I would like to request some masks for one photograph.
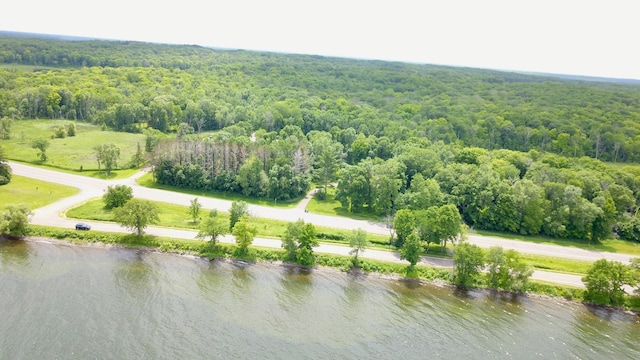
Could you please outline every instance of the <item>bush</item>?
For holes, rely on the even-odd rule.
[[[105,208],[110,209],[120,207],[124,205],[128,201],[133,198],[132,188],[128,186],[124,185],[116,185],[114,186],[108,186],[107,190],[103,196],[103,200],[105,204]]]
[[[64,125],[59,125],[61,126],[57,126],[54,130],[54,134],[55,138],[65,138],[67,135],[67,130]]]

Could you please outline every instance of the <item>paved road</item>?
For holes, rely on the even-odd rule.
[[[80,193],[35,210],[32,222],[36,224],[72,228],[77,221],[64,218],[63,214],[66,209],[90,199],[100,197],[109,185],[124,184],[132,187],[134,197],[189,206],[194,196],[163,190],[146,188],[137,184],[135,180],[145,173],[142,171],[127,179],[110,181],[58,172],[17,163],[9,162],[14,174],[75,187],[80,189]],[[390,230],[382,223],[307,213],[303,210],[310,198],[308,194],[300,205],[289,209],[281,209],[255,205],[249,205],[249,210],[252,216],[287,221],[303,220],[317,225],[345,229],[354,229],[359,228],[372,233],[388,235]],[[475,235],[468,235],[469,242],[485,248],[498,245],[506,249],[513,249],[525,253],[594,261],[601,258],[626,262],[634,256],[629,255],[594,251],[551,245],[540,244]],[[533,278],[577,286],[583,285],[578,276],[536,271]],[[150,234],[170,237],[194,239],[196,233],[192,231],[153,227],[149,227],[146,232]],[[225,211],[231,206],[231,201],[212,198],[198,197],[201,204],[208,209],[215,208]],[[401,261],[396,253],[376,250],[368,250],[361,256],[369,258],[390,261]],[[346,255],[351,248],[335,245],[322,244],[316,251]],[[99,231],[127,232],[116,224],[111,223],[91,222],[92,228]],[[435,266],[452,266],[449,260],[424,257],[422,263]],[[255,239],[254,244],[258,246],[273,247],[280,247],[280,241],[271,239]],[[229,235],[223,241],[234,242]]]

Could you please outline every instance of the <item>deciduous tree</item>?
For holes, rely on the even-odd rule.
[[[631,267],[620,262],[616,261],[609,261],[605,259],[600,259],[593,263],[587,274],[582,280],[585,284],[586,288],[584,299],[599,305],[603,305],[622,306],[624,303],[625,285],[635,286],[637,280],[633,275]]]
[[[126,185],[120,184],[118,185],[112,185],[108,186],[106,191],[103,195],[103,200],[106,209],[110,209],[120,207],[124,205],[128,201],[133,198],[133,192],[132,188]]]
[[[97,146],[94,148],[99,170],[101,162],[104,166],[106,175],[109,176],[112,169],[117,168],[117,161],[120,156],[120,150],[115,144],[111,143]]]
[[[302,228],[304,225],[304,221],[301,219],[299,219],[295,222],[289,222],[285,231],[282,237],[282,246],[285,250],[286,253],[285,258],[286,261],[297,261],[297,255],[298,243],[302,233]]]
[[[193,223],[197,223],[199,218],[200,211],[202,207],[202,205],[199,201],[197,197],[190,201],[189,211],[189,215],[190,215],[193,221]]]
[[[504,251],[502,247],[494,246],[489,249],[486,255],[486,260],[488,268],[488,285],[495,289],[504,289],[504,290],[521,292],[526,290],[528,279],[532,275],[533,270],[521,260],[519,253],[512,249]]]
[[[233,231],[235,225],[240,219],[244,215],[248,215],[248,206],[246,202],[240,201],[234,201],[231,205],[229,212],[230,213],[229,226],[229,231]]]
[[[323,185],[323,190],[319,195],[321,199],[325,199],[328,184],[333,181],[336,171],[339,167],[343,156],[343,144],[336,142],[334,142],[329,133],[319,133],[319,135],[311,139],[315,163],[313,175],[318,183]],[[325,135],[327,136],[321,136],[320,134]]]
[[[416,226],[415,214],[410,210],[406,209],[402,209],[397,211],[393,223],[393,227],[396,233],[396,246],[400,247],[405,243],[406,239],[414,230]]]
[[[12,171],[11,167],[9,165],[6,161],[4,151],[2,147],[0,147],[0,185],[4,185],[7,184],[11,181]]]
[[[302,226],[297,253],[297,258],[299,263],[304,266],[310,266],[314,265],[315,261],[315,257],[313,252],[313,248],[319,245],[318,241],[316,237],[316,230],[314,225],[310,223],[307,223]]]
[[[47,160],[46,150],[47,150],[50,144],[48,140],[44,139],[37,139],[32,142],[32,148],[38,150],[38,155],[41,161],[43,161],[43,162]]]
[[[482,250],[479,246],[466,243],[461,243],[455,249],[453,259],[454,263],[453,280],[453,284],[466,288],[473,287],[484,264],[484,255]]]
[[[359,261],[358,257],[360,253],[364,252],[369,245],[369,241],[368,241],[366,232],[360,228],[351,231],[347,238],[352,249],[349,254],[354,256],[352,262],[354,267],[359,267]]]
[[[409,261],[410,267],[414,267],[420,259],[420,255],[422,251],[422,246],[419,237],[413,232],[407,236],[400,250],[400,257],[401,259]]]
[[[28,206],[25,204],[15,205],[11,204],[5,206],[5,211],[0,214],[0,234],[5,234],[13,236],[21,237],[27,234],[27,229],[32,213]]]
[[[254,238],[257,233],[256,227],[250,223],[250,220],[247,214],[244,214],[234,226],[232,232],[235,237],[238,248],[238,254],[243,255],[247,253],[249,247],[252,243]]]
[[[0,118],[0,139],[5,140],[7,140],[11,138],[11,128],[12,120],[8,117],[4,117]]]
[[[134,231],[140,238],[144,233],[144,229],[151,224],[157,224],[159,221],[159,208],[153,203],[149,201],[134,198],[128,201],[121,207],[114,209],[114,220],[122,226]]]
[[[256,157],[251,157],[245,161],[243,165],[240,168],[237,177],[237,183],[241,186],[243,194],[249,196],[260,197],[265,195],[268,184],[268,178],[263,168],[263,163]]]
[[[225,234],[227,227],[224,223],[223,219],[219,218],[216,209],[212,209],[207,216],[200,225],[198,234],[195,236],[199,239],[207,239],[213,249],[214,249],[219,237]]]

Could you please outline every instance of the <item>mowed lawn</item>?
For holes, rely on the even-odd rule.
[[[30,209],[35,209],[55,202],[63,198],[77,194],[79,190],[75,188],[20,176],[14,174],[10,183],[6,185],[0,186],[0,207],[4,208],[5,205],[12,204],[27,204]]]
[[[198,230],[199,223],[194,222],[189,213],[189,207],[181,205],[152,201],[158,206],[159,210],[160,226],[178,228],[191,229]],[[93,199],[77,207],[70,209],[66,212],[66,216],[70,218],[89,220],[106,221],[114,221],[112,210],[105,209],[103,199]],[[254,217],[250,220],[257,230],[257,236],[261,237],[276,238],[280,238],[285,232],[289,222],[285,221]],[[318,233],[330,234],[339,237],[345,238],[351,231],[320,226],[315,226]],[[372,241],[385,242],[389,239],[386,235],[368,234],[368,238]],[[218,215],[228,224],[229,218],[229,213],[221,209],[218,209]],[[208,215],[210,209],[201,209],[200,214],[200,220]]]
[[[309,202],[306,208],[310,213],[333,216],[345,217],[358,220],[381,221],[380,216],[369,212],[353,213],[349,213],[335,197],[336,188],[330,186],[327,190],[327,196],[324,200],[319,199],[318,193],[315,194]],[[317,191],[320,192],[319,188]]]
[[[83,171],[96,171],[98,167],[94,147],[103,144],[114,143],[120,150],[120,157],[117,163],[117,169],[126,168],[130,160],[137,150],[138,142],[144,152],[145,135],[120,132],[104,131],[99,127],[94,125],[76,121],[76,136],[61,138],[52,138],[56,126],[68,124],[71,120],[20,120],[12,122],[11,133],[11,139],[2,141],[1,144],[4,149],[6,157],[11,160],[55,167],[78,172],[82,166]],[[46,152],[48,158],[46,162],[41,162],[36,149],[32,148],[32,142],[37,139],[47,139],[50,145]]]

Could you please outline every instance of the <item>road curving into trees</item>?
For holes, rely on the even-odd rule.
[[[77,220],[64,218],[64,212],[68,209],[91,199],[101,197],[108,186],[120,184],[131,186],[135,198],[157,201],[189,206],[194,195],[143,187],[136,183],[136,179],[143,175],[146,171],[141,171],[126,179],[109,181],[60,172],[9,161],[14,174],[78,188],[80,193],[33,211],[32,223],[40,225],[74,228]],[[498,246],[524,253],[581,260],[594,261],[603,258],[628,263],[634,256],[626,254],[593,251],[554,245],[541,244],[477,235],[468,235],[469,242],[484,248]],[[301,205],[290,209],[283,209],[254,205],[248,205],[251,216],[287,221],[303,220],[314,225],[345,229],[355,229],[360,228],[368,232],[378,234],[389,234],[389,229],[382,223],[307,213]],[[536,271],[531,278],[575,286],[583,286],[579,276],[575,275]],[[159,236],[188,239],[195,239],[196,231],[153,227],[148,227],[146,233]],[[363,253],[361,257],[385,261],[404,262],[396,252],[369,249]],[[203,208],[227,211],[231,205],[231,201],[212,198],[198,197]],[[325,253],[348,255],[350,248],[345,246],[322,244],[314,251]],[[94,230],[112,232],[128,232],[117,224],[102,222],[89,222]],[[421,263],[425,265],[448,267],[452,266],[451,260],[438,258],[422,257]],[[256,238],[253,244],[257,246],[280,248],[281,244],[280,240]],[[227,235],[220,241],[234,243],[233,236]]]

